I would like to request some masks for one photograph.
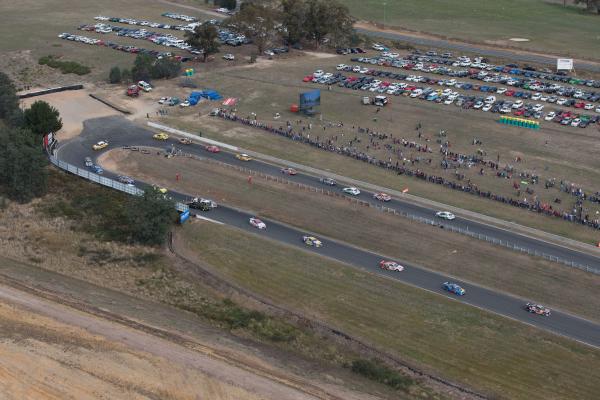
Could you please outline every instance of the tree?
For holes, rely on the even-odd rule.
[[[219,1],[215,1],[216,5],[226,8],[230,10],[234,10],[235,9],[237,5],[237,1],[235,0],[217,0]]]
[[[126,83],[132,82],[131,81],[132,79],[132,75],[131,70],[125,68],[121,70],[121,80]]]
[[[110,70],[109,75],[109,82],[112,84],[120,83],[122,81],[122,77],[120,68],[117,66],[115,66]]]
[[[59,111],[44,101],[36,101],[31,106],[31,107],[24,112],[24,123],[25,127],[38,136],[43,136],[49,133],[53,133],[58,131],[63,127]]]
[[[335,37],[338,42],[343,40],[344,36],[350,36],[352,33],[353,20],[350,16],[348,8],[340,3],[336,0],[306,0],[307,4],[306,19],[305,23],[306,29],[307,39],[314,40],[317,47],[320,45],[325,37],[330,34]]]
[[[150,81],[152,76],[152,70],[155,59],[151,56],[147,54],[138,53],[134,62],[134,65],[131,71],[131,74],[134,81]]]
[[[215,26],[205,23],[195,28],[193,32],[186,31],[185,38],[188,44],[194,48],[203,50],[203,60],[205,63],[209,55],[217,53],[219,51],[218,32]]]
[[[281,22],[283,30],[283,36],[287,43],[292,44],[298,43],[303,38],[307,36],[306,26],[305,25],[307,13],[307,5],[305,1],[301,0],[281,0],[281,7],[282,13]]]
[[[0,148],[0,191],[10,199],[23,203],[45,194],[47,189],[47,171],[46,167],[48,162],[43,152],[41,138],[36,134],[32,133],[29,129],[5,127],[0,126],[0,143],[4,143]]]
[[[168,232],[171,225],[175,220],[177,216],[173,201],[166,199],[162,193],[155,189],[150,189],[145,191],[142,196],[134,196],[130,198],[126,207],[127,229],[130,242],[148,245],[159,245],[164,243]]]
[[[593,13],[600,14],[600,0],[575,0],[576,5],[577,4],[584,3],[586,6],[586,10],[591,13]]]
[[[262,53],[267,45],[276,33],[275,28],[277,16],[274,9],[265,5],[256,3],[249,3],[242,8],[241,11],[225,21],[223,24],[238,32],[243,33],[246,37],[251,38],[254,44],[256,44],[259,53]]]
[[[181,63],[178,59],[167,57],[156,60],[156,61],[152,67],[152,73],[151,71],[152,78],[157,79],[165,78],[168,79],[176,77],[180,75],[181,71]]]
[[[16,90],[10,78],[4,73],[0,72],[0,119],[10,126],[18,126],[22,124],[22,112],[19,106],[19,99],[16,93]]]

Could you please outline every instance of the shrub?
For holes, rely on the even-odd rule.
[[[73,61],[63,61],[58,59],[51,55],[47,56],[42,57],[37,61],[41,65],[46,65],[52,68],[61,70],[60,71],[64,74],[72,73],[78,75],[85,75],[91,72],[90,68]]]
[[[112,68],[111,69],[109,73],[109,82],[112,84],[120,83],[122,80],[122,76],[120,68],[116,66]]]
[[[357,359],[352,362],[351,367],[352,372],[363,376],[368,379],[384,384],[398,390],[407,391],[410,386],[414,384],[414,381],[409,377],[403,375],[387,366],[380,361],[375,359],[371,360],[361,359]]]

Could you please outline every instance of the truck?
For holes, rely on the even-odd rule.
[[[152,91],[152,89],[151,85],[144,81],[139,81],[137,85],[139,88],[146,92],[148,92]]]
[[[209,211],[217,207],[217,204],[213,201],[208,199],[198,198],[197,197],[192,199],[186,203],[189,207],[193,209],[197,209],[201,211]]]
[[[134,85],[130,85],[127,90],[126,95],[130,97],[138,97],[139,95],[139,90],[138,86]]]
[[[387,96],[386,96],[379,95],[372,98],[368,97],[363,97],[362,100],[362,104],[365,105],[374,105],[380,107],[386,106],[388,104],[388,100]]]

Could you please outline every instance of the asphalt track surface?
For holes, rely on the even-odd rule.
[[[515,297],[454,279],[436,272],[403,263],[405,269],[402,273],[378,269],[378,262],[386,257],[321,236],[324,246],[320,248],[307,247],[300,241],[303,234],[310,233],[274,221],[263,219],[267,226],[267,230],[259,230],[250,226],[248,221],[253,215],[243,211],[220,205],[217,209],[201,214],[201,216],[293,246],[303,248],[316,253],[365,270],[392,278],[455,300],[481,308],[596,347],[600,347],[600,325],[573,315],[554,310],[549,318],[526,313],[523,306],[528,300]],[[110,146],[104,151],[124,146],[170,147],[171,142],[158,142],[152,139],[153,132],[133,124],[121,117],[107,117],[85,121],[82,134],[59,146],[58,157],[65,162],[84,168],[83,161],[86,156],[94,158],[103,152],[93,152],[91,146],[99,140],[109,140]],[[459,297],[444,291],[440,285],[446,281],[450,281],[460,284],[466,291],[466,296]],[[214,156],[197,145],[184,146],[186,151],[209,158]],[[279,174],[279,167],[253,161],[244,165],[260,166],[267,173]],[[233,155],[222,152],[216,155],[219,160],[232,163],[237,161]],[[178,200],[190,199],[190,195],[170,191],[170,194]],[[312,177],[302,175],[297,178],[310,179],[308,184],[320,184]],[[105,176],[114,176],[112,172],[106,171]]]
[[[525,63],[536,63],[555,67],[558,56],[554,57],[540,55],[499,49],[478,47],[477,45],[449,41],[441,39],[434,39],[422,38],[398,33],[373,31],[360,28],[356,28],[357,32],[371,36],[392,40],[399,40],[416,45],[437,48],[450,49],[456,51],[475,53],[479,55],[490,57],[495,57],[512,61],[519,61]],[[594,72],[600,72],[600,64],[582,61],[574,61],[574,70],[584,70]]]

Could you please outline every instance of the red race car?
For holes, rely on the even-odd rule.
[[[218,153],[220,152],[220,148],[214,145],[207,145],[209,146],[205,146],[205,150],[212,153]]]
[[[290,175],[290,176],[297,175],[297,171],[295,169],[288,167],[281,169],[281,173],[285,174]]]

